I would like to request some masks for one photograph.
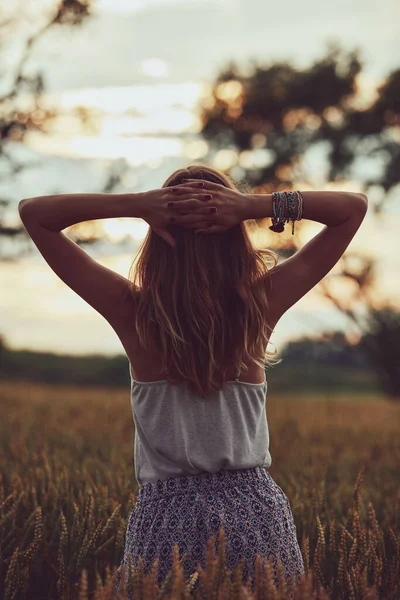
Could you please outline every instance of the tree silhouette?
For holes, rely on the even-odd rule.
[[[41,11],[40,17],[42,21],[26,41],[9,86],[0,95],[0,166],[4,180],[15,178],[23,169],[40,164],[18,160],[9,150],[9,142],[23,142],[28,132],[37,131],[47,133],[55,119],[62,113],[60,108],[48,108],[43,102],[43,94],[45,90],[44,75],[40,72],[30,76],[25,73],[26,65],[36,43],[49,29],[57,27],[78,27],[91,16],[92,0],[62,0],[55,3],[46,15]],[[3,248],[6,242],[13,240],[15,252],[10,255],[12,260],[30,252],[32,247],[22,223],[15,225],[6,225],[5,215],[10,203],[9,198],[0,198],[0,260],[10,260],[5,255]],[[0,11],[0,50],[4,51],[15,35],[15,23],[19,14],[3,19]],[[69,228],[68,233],[73,240],[80,245],[97,243],[100,239],[93,230],[85,234],[79,223]],[[119,163],[111,169],[101,192],[112,192],[119,183],[127,167]],[[89,121],[89,111],[82,107],[78,107],[75,112],[83,126]]]
[[[371,309],[368,318],[368,330],[363,336],[359,343],[360,349],[368,359],[375,369],[381,383],[384,393],[393,401],[400,402],[400,317],[399,312],[392,308],[388,307],[382,310]]]
[[[200,102],[201,134],[209,144],[211,161],[220,150],[231,150],[232,160],[227,171],[235,177],[245,178],[257,193],[266,193],[294,187],[298,179],[313,187],[302,159],[303,153],[319,144],[327,153],[327,173],[315,179],[333,182],[346,178],[354,179],[352,172],[355,161],[363,157],[381,157],[383,165],[381,175],[360,182],[362,190],[368,197],[368,190],[374,185],[374,202],[369,201],[369,210],[379,226],[389,193],[400,182],[400,146],[398,139],[400,120],[400,69],[393,71],[376,91],[376,96],[369,106],[360,107],[358,96],[358,76],[363,72],[358,50],[346,54],[333,42],[324,57],[305,69],[298,69],[288,63],[275,63],[262,67],[253,60],[250,72],[243,73],[234,61],[215,78],[209,95]],[[376,266],[373,258],[348,250],[337,264],[338,272],[323,279],[317,288],[337,309],[348,317],[361,338],[365,333],[368,343],[359,346],[371,358],[375,355],[398,357],[399,313],[388,310],[387,301],[379,302],[374,293]],[[378,361],[384,389],[392,397],[400,398],[400,381],[395,371],[400,369],[400,359]],[[288,257],[298,250],[302,226],[301,222],[296,224],[295,235],[277,236],[268,232],[271,247],[284,257]],[[352,283],[353,293],[346,298],[335,292],[331,284],[336,277]],[[388,328],[393,332],[390,336],[386,335]],[[355,335],[349,332],[348,341]],[[390,321],[386,318],[390,311]]]

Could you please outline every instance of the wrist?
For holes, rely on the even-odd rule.
[[[247,194],[247,199],[245,211],[246,213],[246,219],[263,219],[272,217],[273,213],[272,208],[272,194]]]
[[[146,201],[146,196],[147,192],[140,192],[136,193],[132,193],[126,194],[129,216],[133,218],[138,218],[145,219],[147,214],[146,207],[149,205]]]

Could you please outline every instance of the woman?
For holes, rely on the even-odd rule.
[[[192,165],[174,172],[161,188],[138,194],[72,194],[24,199],[19,206],[22,222],[46,261],[62,280],[107,319],[121,340],[130,362],[132,411],[135,424],[135,469],[139,492],[127,526],[124,558],[118,570],[117,588],[122,568],[130,554],[135,565],[141,555],[146,573],[159,558],[158,582],[160,586],[172,566],[172,544],[178,544],[186,579],[201,565],[204,569],[207,539],[216,535],[215,549],[218,553],[218,532],[223,526],[226,537],[226,568],[231,570],[244,559],[243,579],[254,577],[256,554],[273,560],[275,581],[279,559],[286,578],[296,582],[305,571],[288,498],[268,472],[271,462],[265,402],[267,387],[263,362],[272,354],[265,351],[271,334],[282,315],[324,277],[339,260],[362,223],[367,210],[366,195],[347,192],[295,192],[281,195],[243,193],[228,176],[205,165]],[[98,264],[62,233],[63,229],[77,222],[112,217],[141,217],[151,225],[127,279]],[[247,230],[253,219],[273,218],[273,231],[282,231],[282,218],[311,219],[327,225],[292,257],[278,265],[275,253],[254,249]],[[289,197],[298,201],[289,210]],[[287,202],[285,212],[280,211],[285,197]]]

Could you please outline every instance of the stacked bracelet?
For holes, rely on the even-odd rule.
[[[272,204],[273,211],[272,224],[269,228],[271,230],[280,233],[284,230],[284,226],[286,222],[292,221],[292,235],[294,235],[294,228],[295,220],[302,220],[304,199],[300,191],[296,190],[297,191],[283,192],[275,192],[271,195],[273,199]]]

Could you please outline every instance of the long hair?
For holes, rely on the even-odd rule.
[[[184,380],[192,391],[202,397],[221,389],[227,379],[227,371],[240,365],[244,371],[248,370],[244,359],[264,367],[266,362],[270,365],[281,361],[267,358],[277,355],[265,350],[272,330],[268,325],[268,300],[267,296],[268,262],[276,266],[278,259],[273,251],[254,248],[249,236],[249,228],[256,225],[254,219],[242,222],[225,232],[196,236],[193,229],[171,224],[171,231],[177,243],[175,250],[149,228],[147,235],[138,249],[129,271],[129,278],[136,309],[135,327],[140,343],[146,350],[159,356],[163,368],[174,369],[180,377],[171,378],[174,383]],[[224,173],[202,164],[195,164],[173,172],[161,187],[179,185],[184,178],[199,178],[243,191],[242,186]],[[259,358],[262,351],[264,362]]]

